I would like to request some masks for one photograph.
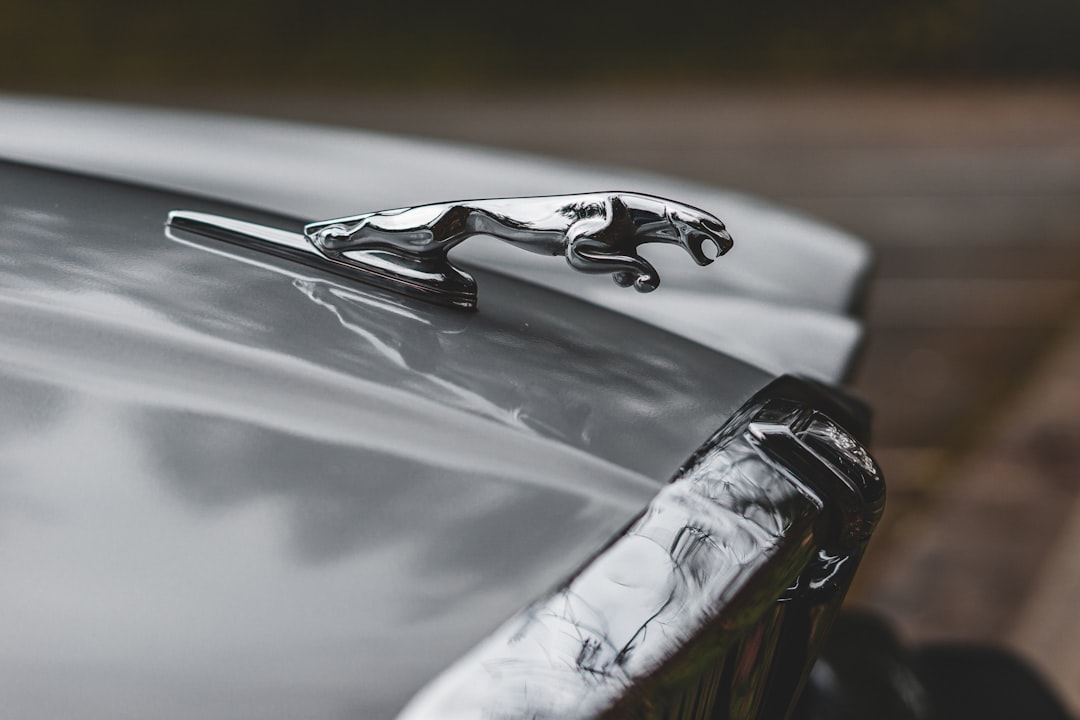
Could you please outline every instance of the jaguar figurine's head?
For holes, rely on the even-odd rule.
[[[700,265],[710,264],[714,259],[727,253],[733,246],[733,240],[724,223],[706,212],[687,206],[669,208],[669,217],[677,235],[679,243],[694,259]]]
[[[711,214],[697,208],[654,196],[632,193],[610,193],[604,198],[608,211],[602,219],[587,217],[575,223],[585,231],[576,233],[573,225],[568,234],[567,258],[572,267],[585,272],[609,272],[617,285],[634,288],[640,292],[649,292],[659,287],[659,277],[654,267],[639,254],[639,247],[649,243],[679,245],[700,265],[707,265],[733,248],[733,241],[724,224]]]

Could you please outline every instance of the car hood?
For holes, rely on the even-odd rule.
[[[671,247],[648,247],[645,251],[658,267],[664,285],[648,297],[637,297],[613,286],[608,278],[567,274],[561,264],[494,243],[468,243],[455,251],[456,258],[551,286],[609,309],[632,316],[777,374],[795,373],[833,382],[846,378],[862,338],[861,324],[849,314],[859,303],[872,258],[866,246],[852,236],[756,198],[640,172],[596,168],[441,142],[400,138],[382,134],[274,121],[103,104],[0,96],[0,156],[122,179],[278,210],[311,220],[455,199],[628,190],[669,197],[706,209],[722,219],[735,236],[736,248],[711,272],[701,272]]]
[[[127,713],[157,717],[392,717],[413,693],[517,610],[573,573],[635,516],[691,453],[773,375],[623,314],[497,272],[476,270],[484,300],[478,313],[437,307],[360,286],[256,252],[171,234],[162,226],[168,212],[179,207],[295,229],[301,220],[179,194],[15,164],[0,164],[0,576],[0,693],[13,716],[105,718]]]

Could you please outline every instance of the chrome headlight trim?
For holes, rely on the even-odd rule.
[[[860,442],[820,407],[834,405],[820,387],[783,377],[755,396],[697,451],[632,524],[563,585],[512,618],[419,693],[398,717],[402,720],[489,720],[495,718],[709,718],[719,703],[727,704],[735,717],[782,716],[798,694],[831,617],[839,605],[885,500],[881,473]]]

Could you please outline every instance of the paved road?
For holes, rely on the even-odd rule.
[[[688,88],[593,94],[558,92],[515,96],[482,94],[337,98],[331,103],[320,97],[203,99],[207,105],[469,141],[666,172],[761,194],[812,213],[867,238],[879,250],[879,278],[869,301],[870,340],[856,386],[878,410],[876,450],[890,479],[890,507],[854,595],[891,616],[909,637],[1009,640],[1049,666],[1080,709],[1080,646],[1075,599],[1080,583],[1080,380],[1070,374],[1080,356],[1080,89],[933,89],[762,91]],[[1054,623],[1067,620],[1072,630],[1057,633]]]

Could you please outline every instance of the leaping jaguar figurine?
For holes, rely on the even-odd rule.
[[[699,265],[706,265],[732,248],[732,240],[723,223],[711,214],[688,205],[653,196],[627,192],[602,192],[572,195],[458,201],[374,212],[306,224],[303,234],[237,219],[188,210],[172,210],[167,221],[171,238],[187,242],[175,233],[192,233],[259,250],[350,279],[444,305],[474,309],[477,295],[475,279],[449,262],[447,251],[473,235],[489,235],[535,253],[565,256],[571,267],[586,273],[610,273],[617,284],[647,293],[660,285],[657,270],[636,251],[647,242],[682,246]]]
[[[602,192],[585,194],[450,202],[369,213],[308,224],[304,234],[326,256],[337,261],[370,266],[392,272],[395,263],[403,266],[406,274],[447,274],[449,281],[466,276],[450,264],[445,253],[472,235],[490,235],[532,252],[553,256],[564,255],[571,267],[586,273],[610,273],[617,284],[646,293],[659,287],[659,277],[654,267],[637,253],[638,247],[648,242],[681,245],[699,265],[708,265],[714,258],[705,249],[711,247],[717,257],[732,248],[732,239],[721,220],[700,209],[654,196],[625,192]]]

